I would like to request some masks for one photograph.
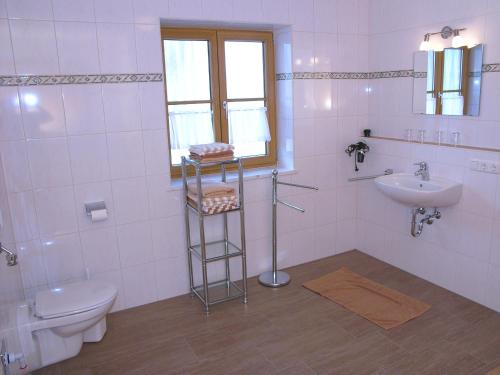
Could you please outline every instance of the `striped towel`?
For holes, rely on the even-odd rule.
[[[238,201],[236,195],[229,195],[224,197],[220,197],[206,198],[202,199],[202,206],[201,211],[205,214],[211,214],[223,212],[238,208]],[[197,207],[197,196],[190,193],[188,193],[188,200],[193,207]]]
[[[209,156],[212,154],[217,154],[234,151],[234,146],[229,144],[216,142],[214,143],[207,144],[191,145],[189,148],[189,152],[194,156],[202,158],[205,156]]]

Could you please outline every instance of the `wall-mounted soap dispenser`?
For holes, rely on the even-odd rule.
[[[359,171],[358,164],[359,163],[363,163],[365,158],[366,153],[368,152],[370,148],[369,147],[365,142],[361,141],[357,142],[359,143],[352,144],[347,147],[345,151],[349,156],[350,158],[354,152],[354,158],[355,172]]]

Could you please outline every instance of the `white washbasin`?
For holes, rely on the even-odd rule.
[[[415,176],[412,174],[398,173],[389,175],[381,176],[375,179],[375,183],[378,189],[393,200],[411,207],[418,207],[429,208],[450,206],[456,204],[460,199],[462,192],[462,184],[444,178],[431,176],[430,181],[425,181],[419,176]]]

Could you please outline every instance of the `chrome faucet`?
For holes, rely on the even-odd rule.
[[[428,165],[426,162],[422,161],[414,164],[419,166],[419,170],[415,172],[415,176],[421,176],[423,181],[429,181],[430,179],[430,177]]]
[[[9,266],[13,266],[17,265],[17,255],[6,248],[0,243],[0,254],[3,252],[7,253],[6,254],[7,265]]]

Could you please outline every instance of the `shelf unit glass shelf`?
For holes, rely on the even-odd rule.
[[[242,255],[241,249],[229,241],[221,240],[219,241],[209,242],[205,244],[206,262],[211,262],[233,257]],[[192,245],[190,248],[191,252],[199,259],[202,259],[201,249],[201,245],[200,244],[196,245]],[[226,243],[227,245],[227,255],[226,252]]]
[[[226,280],[220,280],[212,283],[208,283],[208,303],[211,305],[235,299],[242,297],[244,293],[243,289],[239,286],[235,282]],[[193,287],[193,292],[203,301],[205,301],[205,298],[203,285]]]

